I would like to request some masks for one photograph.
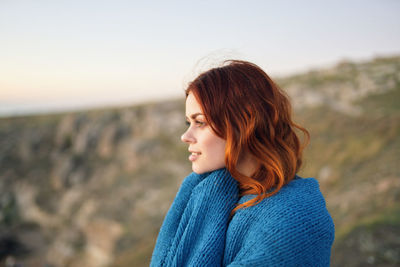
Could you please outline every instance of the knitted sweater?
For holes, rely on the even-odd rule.
[[[238,184],[224,167],[218,170],[203,174],[192,173],[184,180],[176,197],[166,216],[159,233],[152,257],[150,266],[300,266],[329,266],[330,260],[330,252],[334,237],[334,224],[326,208],[324,199],[319,189],[318,183],[314,178],[303,179],[298,176],[288,184],[282,187],[278,193],[261,201],[257,205],[243,209],[239,209],[231,219],[229,215],[236,203],[244,203],[255,195],[239,196]]]

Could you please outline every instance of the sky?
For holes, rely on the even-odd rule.
[[[272,1],[241,1],[235,0],[191,1],[79,0],[0,0],[0,116],[69,110],[98,107],[124,105],[182,97],[185,85],[200,72],[215,66],[225,59],[243,59],[256,63],[271,76],[286,76],[316,68],[332,66],[342,60],[364,61],[379,56],[400,55],[400,0],[380,0]]]

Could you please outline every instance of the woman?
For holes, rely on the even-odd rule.
[[[193,171],[183,182],[161,228],[152,257],[151,266],[329,266],[331,248],[334,238],[334,224],[327,210],[317,181],[312,178],[304,179],[296,175],[301,165],[302,146],[294,130],[302,131],[308,141],[308,131],[294,123],[291,118],[291,108],[287,97],[262,69],[249,62],[232,60],[226,62],[223,66],[206,71],[191,82],[186,90],[186,119],[189,126],[181,138],[188,146]]]

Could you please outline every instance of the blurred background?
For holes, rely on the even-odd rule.
[[[332,254],[332,266],[400,266],[400,44],[400,2],[392,0],[368,1],[156,1],[152,2],[71,0],[48,1],[0,0],[0,266],[121,266],[148,266],[161,223],[182,181],[191,171],[187,148],[179,139],[185,128],[183,92],[187,83],[201,72],[229,58],[248,60],[261,66],[291,97],[296,121],[310,131],[311,139],[300,176],[318,178],[336,227],[336,236]]]

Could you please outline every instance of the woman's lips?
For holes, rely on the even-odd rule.
[[[190,154],[189,159],[190,161],[194,161],[202,154],[199,152],[192,152],[192,154]]]

